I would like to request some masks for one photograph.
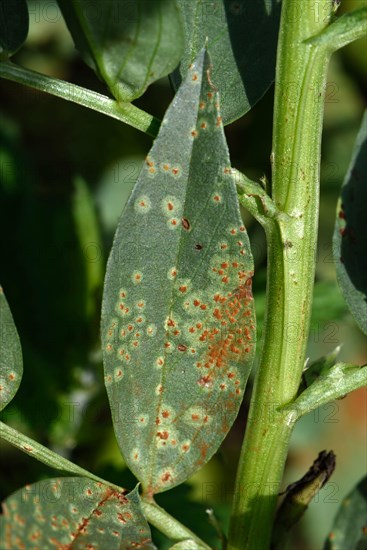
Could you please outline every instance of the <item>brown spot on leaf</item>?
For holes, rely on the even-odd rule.
[[[186,218],[182,218],[182,220],[181,220],[183,228],[187,231],[191,230],[190,229],[190,223],[188,219]]]
[[[168,482],[171,478],[171,473],[169,472],[165,472],[161,477],[161,481],[164,482]]]
[[[168,440],[169,436],[169,432],[167,431],[163,431],[161,432],[157,432],[157,437],[162,440]]]
[[[199,379],[197,382],[201,387],[209,387],[211,386],[213,382],[211,377],[208,375],[200,378]]]

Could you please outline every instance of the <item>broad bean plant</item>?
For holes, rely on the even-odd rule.
[[[58,0],[58,4],[80,56],[106,87],[106,95],[25,68],[10,60],[27,39],[29,12],[25,0],[0,1],[0,77],[92,109],[149,135],[152,143],[129,198],[120,215],[106,269],[101,312],[101,342],[104,378],[116,440],[125,462],[138,481],[137,486],[122,487],[91,473],[4,422],[0,424],[2,438],[27,454],[61,472],[62,476],[27,485],[5,499],[0,520],[1,549],[154,549],[151,525],[171,540],[171,550],[208,549],[212,547],[156,503],[155,496],[182,483],[200,470],[216,453],[237,417],[256,355],[249,415],[237,470],[232,509],[227,533],[209,513],[218,533],[216,548],[231,550],[287,548],[291,527],[299,520],[312,498],[330,477],[336,461],[333,452],[322,451],[303,478],[288,487],[282,505],[276,510],[292,430],[300,417],[367,384],[367,367],[339,361],[337,351],[305,366],[315,273],[319,211],[321,140],[325,91],[330,58],[336,50],[366,35],[367,5],[338,16],[339,2],[332,0],[215,0],[211,3],[200,0],[106,0],[100,3],[87,0]],[[336,209],[333,251],[339,288],[360,330],[367,334],[366,283],[366,184],[367,120],[364,116]],[[270,181],[256,182],[232,166],[224,127],[246,115],[275,81],[275,92]],[[3,410],[16,395],[23,373],[21,342],[3,289],[0,294],[1,337],[0,358],[0,405]],[[357,549],[366,545],[366,480],[362,480],[341,507],[324,548]],[[264,228],[267,244],[267,290],[263,331],[258,342],[252,282],[256,277],[250,243],[240,208],[246,209]],[[133,104],[152,83],[169,75],[174,96],[161,121]],[[288,261],[296,250],[296,261]]]

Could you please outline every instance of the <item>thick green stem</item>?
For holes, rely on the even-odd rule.
[[[268,271],[267,300],[262,353],[254,387],[245,439],[240,458],[229,535],[228,550],[269,548],[274,514],[293,424],[279,409],[295,398],[299,385],[305,357],[314,280],[318,217],[320,156],[324,92],[329,56],[327,48],[305,44],[306,39],[319,33],[327,24],[332,11],[332,0],[299,2],[283,0],[282,16],[277,57],[273,144],[272,160],[273,174],[272,184],[273,198],[277,212],[274,218],[269,220],[266,227],[268,246]]]
[[[96,92],[81,87],[77,85],[44,75],[15,65],[9,61],[0,63],[0,77],[61,98],[91,109],[125,123],[155,138],[160,127],[160,121],[154,117],[130,103],[120,103]]]

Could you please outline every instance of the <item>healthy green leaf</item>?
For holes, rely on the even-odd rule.
[[[27,38],[29,25],[29,17],[27,4],[26,0],[0,0],[0,61],[6,59],[15,53],[23,44]]]
[[[351,163],[343,185],[339,202],[333,240],[333,250],[336,266],[338,283],[348,306],[362,331],[367,335],[367,219],[366,215],[367,195],[367,112],[366,112],[357,138]]]
[[[99,3],[93,3],[88,0],[58,0],[64,17],[77,47],[86,63],[94,70],[107,85],[116,99],[122,102],[130,102],[143,94],[151,83],[168,74],[177,67],[182,54],[184,41],[181,19],[175,0],[105,0]]]
[[[119,222],[107,268],[102,311],[102,335],[106,384],[118,443],[128,465],[142,483],[147,494],[163,491],[182,482],[210,459],[230,428],[238,412],[254,355],[255,323],[251,285],[253,265],[247,234],[242,221],[218,104],[218,94],[213,91],[209,76],[210,60],[202,50],[168,110],[158,135]]]
[[[324,550],[364,550],[367,546],[367,477],[364,477],[358,484],[347,496],[343,501],[336,516],[331,533],[325,543]]]
[[[280,0],[264,0],[260,1],[248,0],[216,0],[209,2],[201,0],[177,0],[183,14],[185,33],[185,52],[179,68],[170,76],[176,89],[185,76],[189,66],[193,62],[207,37],[213,65],[211,77],[213,83],[219,90],[221,97],[221,107],[224,124],[235,121],[249,111],[265,93],[273,81],[275,72],[276,49],[280,15]]]
[[[23,366],[21,345],[15,324],[12,315],[1,286],[0,287],[0,412],[13,399],[19,387],[23,372]]]
[[[0,547],[5,550],[12,550],[18,548],[50,550],[55,548],[90,549],[132,550],[134,548],[141,548],[147,550],[156,548],[151,541],[150,530],[140,508],[140,501],[137,488],[127,495],[115,491],[109,487],[82,477],[65,477],[45,480],[26,486],[7,498],[3,504],[3,515],[0,519]]]

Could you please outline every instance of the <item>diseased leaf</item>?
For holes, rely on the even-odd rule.
[[[177,70],[170,76],[176,89],[185,76],[189,65],[195,58],[207,37],[213,65],[211,79],[220,92],[222,116],[225,124],[235,121],[251,109],[264,94],[274,80],[277,40],[280,18],[280,0],[214,0],[209,2],[201,0],[177,0],[183,14],[185,33],[185,53]]]
[[[239,410],[254,354],[255,322],[251,284],[253,265],[247,234],[241,219],[234,179],[231,175],[230,162],[219,110],[218,95],[212,88],[208,74],[210,63],[207,54],[202,51],[168,110],[157,137],[119,222],[107,268],[102,309],[102,335],[106,384],[118,443],[128,465],[142,483],[147,494],[161,492],[184,481],[211,458],[229,430]]]
[[[364,550],[367,546],[367,477],[364,477],[352,491],[347,496],[343,501],[338,511],[331,531],[328,538],[325,543],[324,550]]]
[[[0,287],[0,412],[13,399],[19,387],[23,372],[23,365],[21,345],[15,324],[10,310],[1,286]]]
[[[151,542],[150,529],[141,511],[139,496],[137,488],[126,496],[101,483],[97,483],[82,477],[51,478],[24,487],[3,501],[3,515],[0,519],[0,547],[5,550],[12,550],[16,548],[41,548],[47,550],[58,548],[101,550],[130,550],[138,548],[146,550],[152,550],[156,547]]]
[[[337,212],[337,216],[333,240],[333,251],[336,264],[337,279],[345,300],[357,323],[363,332],[367,335],[367,219],[366,215],[367,195],[367,112],[366,112],[357,138],[351,163],[343,184]]]
[[[15,53],[23,44],[27,38],[29,25],[29,17],[27,4],[26,0],[0,0],[0,61],[6,59]]]
[[[88,0],[57,0],[76,45],[84,60],[99,76],[107,85],[116,99],[122,102],[130,102],[143,94],[146,89],[151,83],[168,74],[177,67],[182,54],[184,41],[181,19],[175,0],[105,0],[99,3]]]

